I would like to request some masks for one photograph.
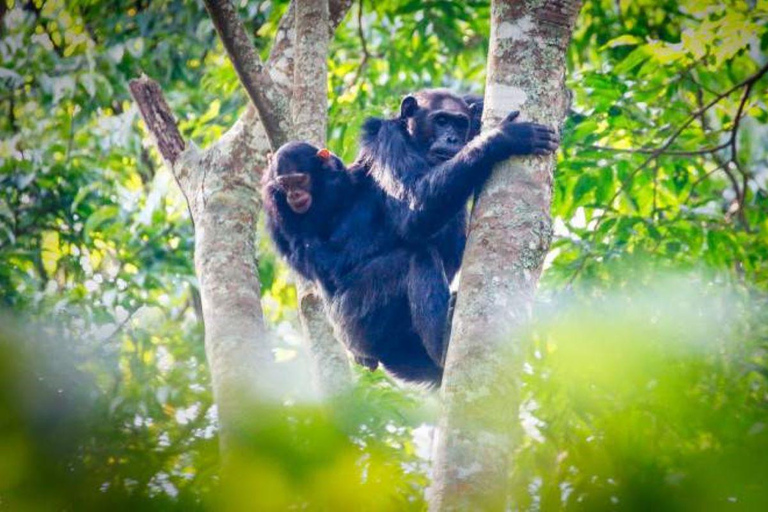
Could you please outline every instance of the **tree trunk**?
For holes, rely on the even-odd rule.
[[[295,6],[295,39],[294,79],[292,101],[292,109],[295,137],[322,147],[326,143],[328,90],[327,81],[327,58],[330,39],[329,22],[329,6],[327,0],[299,0]],[[344,348],[335,337],[326,315],[324,306],[314,286],[294,274],[296,280],[300,315],[305,344],[309,353],[314,383],[321,393],[327,396],[333,396],[347,389],[351,380],[349,362]]]
[[[259,169],[264,164],[263,155],[269,146],[266,137],[254,140],[250,135],[252,124],[259,122],[252,108],[217,143],[204,153],[185,145],[158,84],[146,77],[131,81],[130,87],[146,125],[163,157],[169,165],[187,202],[195,228],[195,267],[199,282],[206,336],[206,354],[212,377],[214,397],[219,411],[222,452],[226,457],[233,430],[244,421],[243,399],[250,396],[264,397],[276,383],[271,363],[272,355],[265,330],[260,301],[260,287],[255,256],[254,235],[259,208],[258,197]]]
[[[131,82],[131,92],[139,107],[146,125],[186,198],[195,228],[195,269],[199,284],[205,328],[206,353],[212,377],[214,396],[219,412],[222,452],[225,459],[232,455],[233,430],[248,423],[248,408],[242,399],[257,395],[261,401],[280,389],[280,376],[275,367],[261,309],[255,245],[256,222],[260,207],[259,183],[268,151],[296,136],[290,107],[294,92],[294,47],[301,36],[295,26],[297,13],[303,15],[304,29],[316,33],[319,25],[325,32],[319,37],[324,46],[296,70],[314,81],[305,85],[319,89],[303,96],[323,102],[303,118],[302,126],[317,127],[324,140],[327,111],[326,61],[329,36],[349,9],[352,0],[332,0],[329,8],[327,1],[302,0],[292,3],[279,27],[269,60],[263,64],[229,0],[205,0],[206,7],[252,104],[229,131],[205,151],[185,145],[158,84],[144,77]],[[317,300],[299,313],[306,332],[311,333],[310,354],[315,357],[315,377],[323,391],[331,393],[344,388],[349,377],[349,368],[343,348],[334,340],[322,308]],[[314,12],[324,19],[309,27]]]
[[[434,477],[430,495],[430,510],[505,509],[506,487],[511,452],[508,431],[518,420],[517,407],[518,379],[521,350],[519,336],[530,315],[536,288],[551,236],[550,209],[554,156],[515,158],[498,165],[475,203],[470,222],[470,232],[460,277],[459,294],[447,356],[442,390],[443,410],[434,450]],[[484,128],[496,126],[511,110],[520,110],[522,118],[560,128],[566,112],[567,94],[564,83],[566,49],[581,2],[564,0],[537,1],[493,0],[491,10],[491,34],[485,97]]]

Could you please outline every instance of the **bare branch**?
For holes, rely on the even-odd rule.
[[[358,35],[360,41],[362,53],[362,57],[358,66],[358,69],[349,85],[353,85],[358,81],[371,56],[367,46],[367,42],[364,34],[362,18],[363,12],[363,0],[359,0],[358,5],[357,21]]]
[[[271,145],[274,149],[290,139],[291,122],[288,100],[282,92],[274,83],[261,60],[242,23],[235,8],[229,0],[205,0],[205,4],[217,32],[250,99],[256,107]]]
[[[164,97],[159,84],[143,74],[140,78],[131,80],[129,84],[130,92],[139,108],[143,120],[153,137],[157,147],[162,156],[171,166],[177,162],[179,155],[185,150],[185,143],[177,127],[174,116]]]
[[[731,133],[729,144],[731,148],[731,159],[737,163],[737,138],[741,120],[746,104],[747,103],[756,80],[755,80],[748,83],[745,89],[734,119],[734,124]],[[765,68],[767,72],[768,68]]]

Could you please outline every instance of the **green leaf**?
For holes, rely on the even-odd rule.
[[[612,39],[598,49],[601,51],[603,51],[608,48],[613,48],[621,46],[631,46],[643,43],[644,41],[640,38],[633,35],[625,34]]]

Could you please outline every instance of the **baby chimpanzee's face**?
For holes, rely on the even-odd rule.
[[[293,213],[304,214],[310,210],[313,202],[313,188],[321,177],[324,165],[331,157],[330,151],[324,149],[320,150],[313,145],[303,142],[291,142],[281,147],[274,156],[270,165],[270,173],[279,189],[286,194],[286,200]]]
[[[306,213],[312,205],[311,185],[312,186],[311,174],[307,173],[298,173],[278,174],[277,179],[278,186],[286,193],[286,199],[289,206],[295,213],[300,214]]]

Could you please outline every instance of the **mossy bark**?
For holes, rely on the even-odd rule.
[[[514,158],[498,165],[475,202],[470,223],[470,231],[461,273],[458,298],[442,388],[443,411],[434,450],[434,479],[430,494],[430,510],[503,510],[506,506],[506,484],[511,451],[509,429],[518,420],[517,381],[508,377],[519,374],[520,334],[529,318],[538,281],[551,238],[550,206],[555,156]],[[579,1],[493,0],[491,10],[491,31],[483,124],[484,128],[496,126],[511,110],[521,110],[520,118],[560,128],[566,112],[567,96],[564,81],[566,49],[580,5]]]

